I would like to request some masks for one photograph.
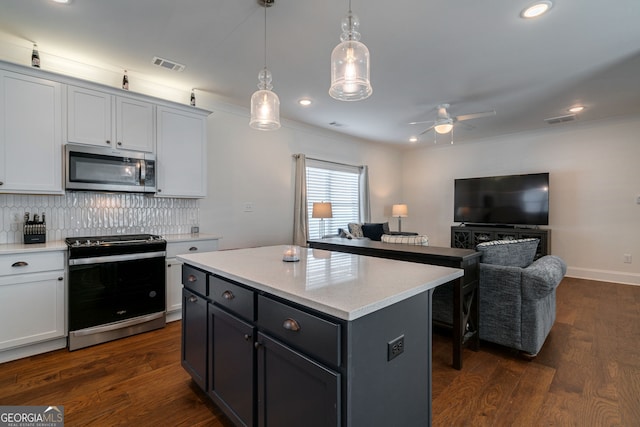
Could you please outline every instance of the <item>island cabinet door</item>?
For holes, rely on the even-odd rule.
[[[254,327],[249,324],[209,303],[210,358],[209,375],[209,388],[208,393],[214,402],[219,405],[235,425],[248,426],[254,426],[254,404],[255,400],[254,379],[254,362],[255,358],[254,341]]]
[[[258,350],[258,426],[263,427],[303,427],[340,426],[340,374],[325,367],[262,333],[258,333],[256,346]]]
[[[182,349],[181,362],[183,367],[192,377],[196,383],[201,387],[203,391],[206,391],[207,367],[207,307],[208,301],[203,297],[186,289],[183,289],[182,308]]]

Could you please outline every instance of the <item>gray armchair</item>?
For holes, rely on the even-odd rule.
[[[539,352],[555,321],[556,311],[556,289],[566,272],[566,263],[557,256],[550,255],[544,256],[534,261],[538,239],[523,239],[508,241],[495,241],[479,244],[476,249],[482,253],[479,278],[480,339],[517,349],[532,357]]]

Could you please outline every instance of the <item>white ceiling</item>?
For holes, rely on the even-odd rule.
[[[281,117],[380,142],[409,145],[408,138],[426,128],[408,122],[434,119],[437,104],[449,102],[452,116],[495,109],[495,116],[460,123],[453,136],[456,142],[551,126],[571,126],[567,124],[549,125],[543,119],[568,114],[567,108],[578,103],[588,107],[577,119],[581,121],[631,114],[640,114],[640,0],[555,0],[551,12],[535,20],[524,20],[518,15],[530,0],[352,0],[352,9],[361,21],[362,40],[370,50],[373,96],[361,102],[340,102],[328,96],[331,51],[339,42],[341,20],[348,10],[348,0],[275,0],[275,5],[267,10],[267,64],[273,75],[274,90],[281,99]],[[35,40],[42,51],[80,62],[102,64],[170,82],[175,88],[207,90],[234,104],[247,107],[264,60],[264,8],[255,0],[75,0],[65,7],[46,0],[3,0],[0,9],[0,39],[24,40],[26,48]],[[155,55],[187,65],[182,73],[154,67],[150,62]],[[301,97],[310,97],[315,102],[305,109],[296,103]],[[433,131],[422,136],[420,144],[433,143]],[[449,143],[449,136],[439,136],[439,141]]]

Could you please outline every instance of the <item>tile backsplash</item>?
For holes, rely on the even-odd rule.
[[[67,237],[144,233],[158,234],[163,235],[189,233],[192,226],[199,224],[199,201],[195,199],[157,198],[141,194],[125,193],[68,192],[64,195],[26,195],[0,194],[0,243],[23,243],[24,212],[29,212],[32,218],[34,213],[39,215],[46,214],[47,241],[61,240]]]

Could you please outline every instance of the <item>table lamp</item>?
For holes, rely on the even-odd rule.
[[[320,218],[320,231],[321,235],[320,238],[324,238],[325,234],[324,223],[324,218],[332,218],[332,206],[330,202],[313,202],[312,218]]]
[[[408,215],[408,209],[406,204],[394,204],[392,207],[392,217],[397,217],[398,219],[398,231],[401,232],[401,218],[409,216]]]

